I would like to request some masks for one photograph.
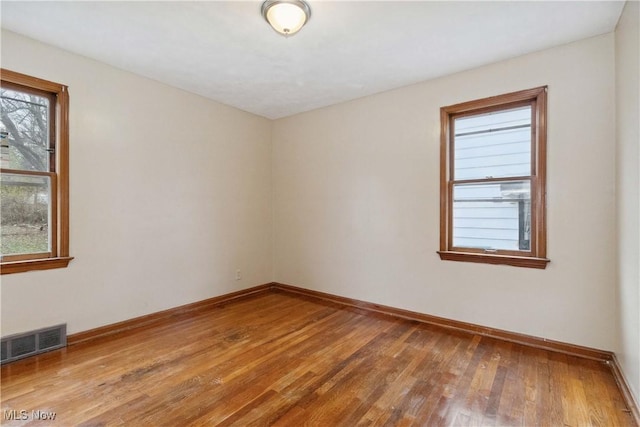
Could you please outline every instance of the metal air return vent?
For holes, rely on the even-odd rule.
[[[1,343],[1,362],[2,364],[23,358],[35,355],[59,348],[65,347],[67,338],[66,333],[66,324],[59,325],[40,329],[24,333],[16,334],[2,338]]]

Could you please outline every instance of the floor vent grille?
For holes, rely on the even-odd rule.
[[[66,324],[59,325],[40,329],[24,333],[16,334],[2,338],[1,343],[1,362],[2,364],[23,358],[35,355],[66,346]]]

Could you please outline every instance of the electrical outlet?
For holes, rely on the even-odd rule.
[[[236,270],[235,276],[235,280],[237,280],[237,281],[242,279],[241,272],[241,270],[237,269],[239,270]]]

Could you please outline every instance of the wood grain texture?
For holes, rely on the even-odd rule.
[[[467,252],[445,251],[437,251],[441,260],[470,262],[491,264],[496,265],[506,265],[518,267],[545,269],[550,260],[546,258],[526,257],[522,257],[510,255],[493,255]]]
[[[67,341],[68,345],[74,345],[79,343],[93,340],[117,333],[118,333],[148,325],[161,320],[166,320],[189,312],[200,311],[205,311],[217,305],[223,304],[238,299],[250,296],[256,293],[267,291],[273,287],[271,282],[231,293],[225,294],[189,304],[184,305],[138,317],[73,334],[68,336]]]
[[[25,261],[21,261],[3,262],[0,266],[0,274],[12,274],[30,271],[54,269],[59,268],[66,268],[70,262],[74,257],[55,257],[51,258],[36,259]]]
[[[637,425],[640,425],[640,404],[634,397],[627,381],[624,375],[616,355],[614,354],[610,364],[615,379],[620,389],[625,401],[625,403],[631,412]]]
[[[486,336],[533,347],[606,362],[610,362],[613,358],[612,352],[542,338],[479,325],[411,311],[374,303],[353,299],[279,283],[272,283],[272,289],[304,296],[311,299],[329,301],[339,304],[346,307],[372,313],[377,313],[425,323],[469,333]]]
[[[534,425],[631,426],[635,425],[609,367],[605,363],[387,315],[347,308],[342,304],[282,291],[265,291],[198,310],[187,311],[132,329],[126,330],[2,366],[2,417],[11,411],[51,411],[57,413],[54,421],[3,420],[3,425],[152,426],[253,426],[502,425]]]

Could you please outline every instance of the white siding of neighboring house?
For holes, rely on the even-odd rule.
[[[454,180],[459,180],[529,176],[531,172],[531,109],[527,107],[496,113],[457,118],[455,122],[454,165]],[[459,184],[454,186],[453,231],[453,246],[494,249],[519,250],[519,203],[513,200],[517,193],[507,190],[520,182],[523,188],[529,189],[528,181],[517,181],[512,184],[508,183]],[[500,129],[528,125],[515,129]]]

